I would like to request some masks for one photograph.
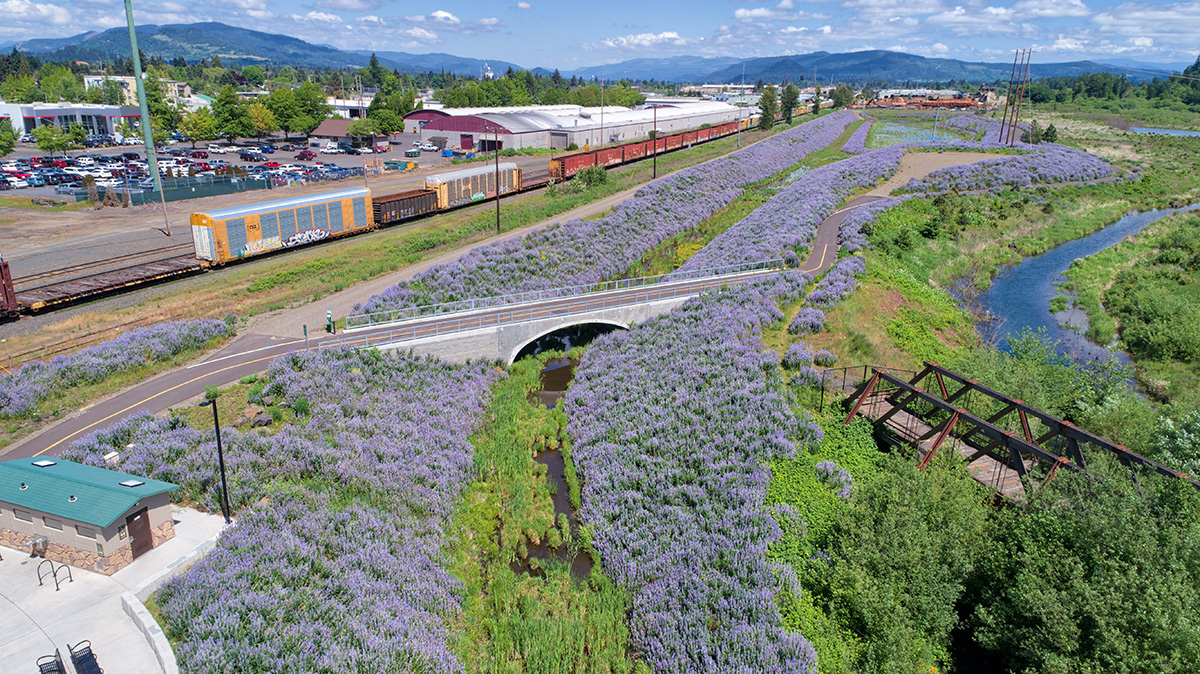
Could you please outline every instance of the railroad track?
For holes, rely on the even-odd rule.
[[[19,293],[42,289],[59,283],[93,277],[101,273],[124,270],[150,263],[191,256],[194,246],[190,242],[152,250],[129,254],[81,264],[70,267],[33,274],[13,279],[14,290]],[[113,265],[124,265],[104,272],[94,272]],[[137,260],[137,264],[127,264]]]

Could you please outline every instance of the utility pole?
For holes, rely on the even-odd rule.
[[[737,130],[737,147],[740,148],[740,133],[742,125],[742,110],[745,106],[746,101],[745,96],[744,84],[745,80],[745,64],[743,61],[743,65],[741,79],[741,88],[739,92],[741,99],[739,107]]]
[[[1005,105],[1003,111],[999,141],[1002,145],[1005,140],[1009,115],[1009,111],[1013,96],[1013,85],[1016,73],[1016,67],[1019,51],[1014,49],[1014,62],[1010,74],[1009,86],[1006,92]]]
[[[657,116],[657,104],[652,108],[653,113],[652,148],[653,179],[656,179],[657,175],[657,142],[658,134],[656,118]]]
[[[140,109],[140,116],[143,139],[146,148],[148,169],[154,178],[156,187],[160,194],[166,228],[165,233],[168,237],[172,236],[162,183],[161,176],[158,169],[153,140],[153,133],[142,75],[140,59],[140,52],[137,42],[131,0],[125,0],[125,7],[130,38],[136,91]]]
[[[496,210],[496,231],[497,235],[501,235],[500,202],[500,197],[501,193],[500,184],[499,161],[500,144],[499,141],[499,127],[491,127],[494,134],[495,174],[495,184],[496,194],[495,198]]]
[[[1013,118],[1012,127],[1009,137],[1009,145],[1012,146],[1016,140],[1017,122],[1019,118],[1024,94],[1028,76],[1029,67],[1031,59],[1032,49],[1026,51],[1024,70],[1019,88],[1016,104],[1016,111]]]
[[[601,132],[600,142],[598,147],[603,147],[605,143],[604,136],[604,74],[601,77],[600,97],[601,105],[601,126],[600,130]]]

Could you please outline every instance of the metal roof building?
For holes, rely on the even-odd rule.
[[[31,549],[46,558],[109,575],[129,564],[140,555],[174,536],[174,524],[170,506],[170,495],[178,485],[121,472],[58,459],[34,457],[0,463],[0,544],[15,549]]]
[[[671,100],[636,109],[618,106],[586,107],[575,105],[527,106],[504,108],[448,108],[416,111],[405,116],[406,130],[419,131],[424,141],[471,150],[492,151],[497,136],[501,149],[517,149],[529,147],[565,149],[572,143],[579,147],[625,142],[647,137],[656,127],[663,134],[733,121],[745,112],[721,102]]]

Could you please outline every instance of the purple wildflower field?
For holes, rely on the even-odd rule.
[[[999,144],[1001,126],[999,122],[972,114],[949,116],[944,123],[946,126],[972,133],[977,133],[981,130],[985,133],[979,141],[984,144]],[[1027,128],[1023,126],[1019,128]]]
[[[810,348],[803,341],[796,341],[787,348],[782,358],[781,362],[784,368],[793,369],[806,366],[812,367],[814,361],[814,355]]]
[[[800,162],[806,155],[830,145],[854,118],[853,113],[843,111],[813,120],[721,158],[682,170],[646,185],[607,216],[596,220],[574,220],[535,231],[525,237],[478,248],[454,261],[430,269],[409,282],[395,285],[355,308],[355,313],[373,312],[602,281],[618,276],[662,241],[691,228],[740,196],[742,187],[763,180]]]
[[[770,279],[747,283],[693,299],[670,314],[594,341],[584,356],[565,401],[574,460],[582,478],[582,519],[609,575],[626,586],[632,595],[631,639],[655,672],[815,672],[815,650],[801,635],[785,631],[774,598],[780,582],[766,560],[767,548],[782,532],[764,504],[769,458],[794,455],[793,437],[819,444],[822,434],[817,424],[795,418],[784,396],[777,358],[759,352],[761,327],[785,320],[777,304],[799,300],[808,277],[787,271]]]
[[[818,333],[824,330],[825,315],[821,310],[813,307],[804,307],[799,310],[788,326],[788,332],[792,334],[803,335],[809,335]]]
[[[74,387],[98,383],[115,374],[130,371],[150,363],[165,361],[185,351],[202,348],[216,338],[233,334],[233,327],[223,321],[203,319],[183,322],[167,322],[128,331],[119,336],[71,354],[56,356],[48,362],[28,362],[11,375],[0,375],[0,417],[19,417],[33,414],[41,400]]]
[[[1118,171],[1102,159],[1093,155],[1055,144],[1042,144],[1027,154],[986,160],[970,164],[949,167],[933,172],[921,179],[914,178],[898,191],[913,193],[934,193],[954,190],[961,192],[1001,189],[1013,189],[1048,184],[1096,181],[1118,177]]]
[[[865,273],[866,268],[864,259],[860,256],[851,256],[844,259],[835,264],[817,284],[806,300],[806,306],[824,309],[829,309],[835,306],[841,301],[853,294],[857,287],[855,276]]]
[[[842,150],[847,153],[856,155],[864,153],[868,151],[865,144],[875,120],[867,120],[854,132],[843,146]]]
[[[680,267],[680,272],[762,260],[782,258],[795,264],[801,261],[800,252],[807,253],[822,221],[833,213],[844,199],[859,189],[872,186],[895,173],[904,152],[904,148],[893,147],[870,152],[814,169],[783,189],[746,217],[715,238]]]
[[[212,673],[234,671],[359,672],[366,661],[373,671],[461,672],[463,668],[448,648],[448,623],[459,613],[462,585],[445,570],[441,554],[459,493],[474,478],[472,432],[490,401],[490,388],[500,371],[482,362],[459,367],[404,354],[332,350],[286,355],[272,362],[266,392],[293,406],[306,400],[311,414],[273,437],[225,429],[223,438],[234,508],[250,506],[207,556],[159,591],[158,600],[183,671]],[[183,495],[215,511],[218,496],[214,436],[143,414],[82,440],[63,456],[98,466],[105,451],[120,450],[122,470],[181,483]]]

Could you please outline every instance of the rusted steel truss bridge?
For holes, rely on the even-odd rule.
[[[1200,490],[1200,482],[1185,473],[1178,472],[1016,399],[1005,395],[927,360],[920,372],[868,366],[826,370],[824,381],[826,387],[840,388],[850,394],[846,402],[850,409],[844,423],[849,424],[858,414],[871,419],[888,443],[916,447],[920,470],[924,470],[941,448],[952,447],[966,459],[968,468],[976,480],[997,490],[1003,497],[1018,501],[1036,493],[1062,470],[1087,472],[1089,457],[1108,454],[1130,469],[1140,467],[1166,476],[1185,480]]]

